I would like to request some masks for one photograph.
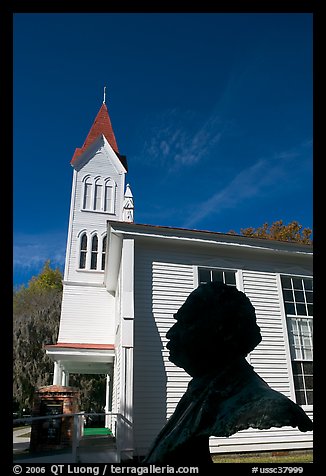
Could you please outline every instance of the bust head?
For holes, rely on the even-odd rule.
[[[185,302],[174,316],[177,321],[165,335],[169,340],[167,347],[170,351],[170,361],[176,365],[183,368],[192,376],[204,375],[224,367],[231,361],[245,356],[256,347],[261,340],[260,330],[256,322],[255,310],[247,296],[242,292],[231,286],[226,285],[220,282],[212,282],[201,285],[190,294]]]

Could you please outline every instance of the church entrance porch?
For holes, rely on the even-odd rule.
[[[113,370],[115,352],[113,344],[89,344],[65,343],[61,344],[46,345],[46,354],[54,361],[54,368],[53,385],[69,386],[70,374],[95,375],[106,375],[105,393],[103,400],[105,402],[104,409],[105,413],[111,412],[112,408]],[[115,427],[115,423],[110,416],[105,416],[102,422],[96,422],[94,418],[89,417],[86,422],[90,426],[101,426],[109,429],[114,433]]]

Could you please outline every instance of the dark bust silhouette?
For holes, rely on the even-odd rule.
[[[177,321],[166,334],[169,341],[166,347],[170,352],[169,360],[186,371],[192,378],[185,393],[179,402],[173,414],[156,438],[143,462],[157,464],[212,464],[209,448],[209,436],[226,437],[250,427],[258,429],[287,426],[296,427],[303,432],[312,430],[312,422],[301,407],[282,394],[272,389],[253,369],[245,358],[261,341],[260,329],[256,323],[255,309],[246,295],[234,287],[218,282],[213,282],[201,285],[190,294],[185,302],[174,316]]]

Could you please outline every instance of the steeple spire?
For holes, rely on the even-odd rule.
[[[103,134],[109,143],[112,148],[121,160],[122,156],[119,154],[119,150],[111,123],[107,107],[105,103],[106,97],[106,86],[104,86],[103,102],[100,109],[90,130],[82,147],[76,149],[71,161],[72,165],[78,157],[99,137],[99,135]]]

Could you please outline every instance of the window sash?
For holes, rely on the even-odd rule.
[[[86,265],[87,247],[87,237],[86,233],[84,233],[81,238],[80,245],[79,269],[85,269]]]
[[[104,180],[100,178],[92,179],[88,177],[84,181],[84,185],[82,201],[82,209],[87,210],[103,211],[109,213],[115,213],[115,199],[116,185],[114,181],[110,179],[104,179]]]
[[[212,268],[198,267],[198,278],[199,284],[203,284],[209,282],[222,282],[225,284],[236,287],[236,271],[217,268]]]
[[[304,316],[313,316],[313,282],[312,278],[301,278],[297,277],[281,276],[282,290],[285,309],[287,315]]]
[[[290,343],[290,347],[292,360],[298,359],[301,360],[312,360],[313,356],[313,319],[305,319],[293,317],[288,317],[287,321],[288,325],[288,331]]]
[[[296,398],[296,402],[300,405],[313,405],[313,367],[312,362],[294,361],[292,363],[293,378],[294,380]]]
[[[94,251],[92,251],[91,254],[91,264],[90,269],[95,270],[97,269],[97,257],[98,253]]]
[[[104,236],[102,242],[102,252],[101,269],[104,270],[105,268],[105,264],[106,250],[107,236]]]
[[[313,386],[312,381],[313,373],[312,369],[313,351],[313,282],[312,278],[281,276],[282,291],[287,323],[293,374],[293,379],[296,401],[300,405],[313,405]]]
[[[94,205],[94,209],[97,210],[101,210],[102,206],[101,199],[102,201],[102,188],[103,188],[101,184],[95,184],[95,190]]]
[[[85,182],[84,187],[84,197],[83,208],[86,209],[90,209],[91,207],[91,183],[89,182]]]
[[[104,210],[107,212],[112,212],[113,210],[113,206],[114,202],[113,197],[113,189],[114,191],[112,184],[106,184],[105,187],[105,191]]]
[[[95,269],[97,269],[97,265],[98,247],[98,239],[97,235],[95,235],[92,237],[91,256],[91,263],[90,268],[94,270]]]
[[[87,252],[85,251],[81,251],[80,253],[80,257],[79,268],[81,269],[85,269],[86,265],[86,258]]]

